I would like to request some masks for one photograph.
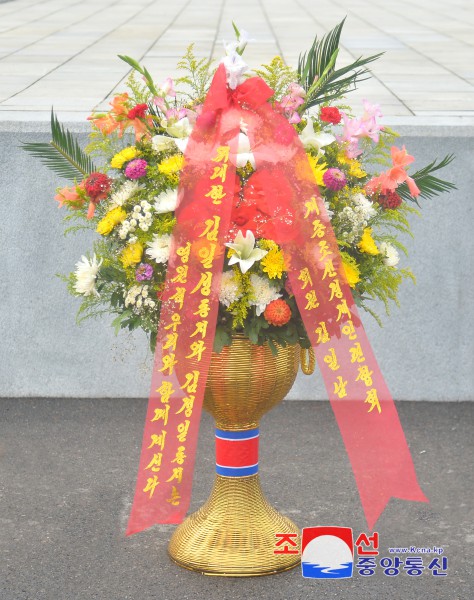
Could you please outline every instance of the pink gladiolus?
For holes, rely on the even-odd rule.
[[[176,93],[174,89],[174,82],[172,78],[168,77],[163,83],[160,87],[160,93],[161,91],[164,96],[176,97]]]
[[[166,108],[166,104],[165,99],[159,96],[155,96],[153,100],[154,104],[161,110],[164,112]]]
[[[178,109],[172,108],[168,110],[167,110],[165,114],[166,118],[169,120],[176,120],[178,121],[187,116],[187,110],[184,108]]]
[[[301,122],[301,118],[299,114],[295,111],[289,118],[288,120],[290,124],[296,124]]]
[[[338,138],[341,141],[353,142],[362,137],[368,137],[377,143],[379,139],[379,133],[383,128],[377,123],[376,118],[382,116],[379,105],[373,105],[365,100],[363,100],[364,110],[363,116],[359,119],[350,119],[345,113],[341,111],[344,123],[343,135]]]

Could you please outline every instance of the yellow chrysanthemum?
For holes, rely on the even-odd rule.
[[[117,169],[121,169],[125,163],[130,161],[136,157],[139,153],[135,146],[130,146],[115,154],[111,161],[111,167]]]
[[[262,270],[266,273],[270,279],[281,278],[285,267],[283,255],[277,247],[273,247],[261,260]]]
[[[129,267],[136,264],[140,262],[143,252],[143,246],[140,242],[136,242],[128,245],[122,252],[120,259],[124,268]]]
[[[365,228],[363,234],[359,243],[358,247],[360,251],[371,255],[376,255],[380,253],[371,234],[373,230],[370,228]]]
[[[113,229],[126,218],[127,214],[125,210],[120,207],[116,207],[107,213],[99,222],[97,226],[96,231],[100,234],[105,236],[110,234]]]
[[[349,164],[351,161],[351,159],[350,159],[346,156],[345,151],[342,151],[337,154],[337,161],[339,164],[344,166],[345,165]]]
[[[317,159],[308,153],[308,158],[314,176],[316,180],[317,185],[325,187],[323,180],[323,174],[327,171],[327,167],[326,163],[318,163]]]
[[[360,162],[356,160],[350,160],[349,163],[349,168],[348,172],[349,176],[351,176],[357,178],[362,178],[366,176],[367,174],[362,168]]]
[[[272,249],[277,247],[277,245],[273,240],[265,239],[261,239],[258,243],[258,247],[264,250],[272,250]]]
[[[180,171],[183,167],[184,157],[181,155],[175,155],[163,160],[158,166],[158,170],[162,173],[166,175],[172,175]]]
[[[359,270],[357,266],[346,261],[342,260],[342,264],[347,281],[350,287],[354,288],[356,284],[360,281],[360,274]]]

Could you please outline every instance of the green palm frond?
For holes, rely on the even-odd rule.
[[[320,40],[316,37],[310,50],[300,55],[298,63],[298,73],[300,83],[307,93],[306,101],[302,108],[304,110],[321,103],[330,101],[340,97],[351,89],[355,89],[357,83],[368,78],[369,69],[365,66],[378,59],[383,53],[370,56],[366,58],[360,57],[352,63],[340,69],[336,69],[336,61],[339,51],[340,36],[345,20],[344,18],[338,25]]]
[[[22,143],[22,149],[37,157],[55,173],[61,177],[72,180],[78,179],[82,179],[97,170],[90,157],[82,150],[74,136],[60,124],[53,110],[51,112],[51,128],[52,140],[48,143]]]
[[[456,189],[456,185],[448,181],[439,178],[432,175],[432,173],[445,167],[451,163],[455,158],[453,154],[445,156],[439,163],[436,159],[425,167],[412,175],[411,176],[420,190],[420,198],[431,198],[451,190]],[[403,200],[415,201],[411,195],[407,184],[405,182],[397,188],[397,192]]]

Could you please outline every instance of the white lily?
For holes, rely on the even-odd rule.
[[[241,132],[238,137],[238,147],[237,151],[236,164],[237,168],[245,167],[248,161],[254,169],[256,168],[255,157],[251,151],[249,138],[246,134]]]
[[[229,261],[229,265],[239,264],[242,273],[246,273],[256,261],[261,260],[267,253],[267,251],[257,248],[255,248],[255,238],[253,233],[247,229],[245,239],[241,231],[238,232],[233,243],[228,243],[224,246],[231,248],[234,252]]]
[[[177,138],[186,138],[190,135],[193,128],[187,116],[175,122],[170,125],[164,125],[167,131],[172,137]]]
[[[176,145],[174,139],[164,135],[156,135],[152,137],[152,146],[155,151],[158,152],[171,149]]]
[[[324,132],[315,133],[314,130],[312,121],[309,118],[307,124],[299,136],[299,137],[305,149],[314,148],[318,153],[318,157],[325,153],[321,148],[330,144],[337,139],[332,135]]]
[[[249,41],[255,41],[250,39],[250,33],[243,29],[240,29],[238,39],[229,43],[224,42],[224,46],[225,48],[226,54],[231,54],[232,52],[236,52],[241,55],[244,51]]]
[[[227,82],[230,89],[235,89],[241,82],[243,78],[243,74],[248,70],[248,66],[242,58],[237,52],[232,52],[226,56],[222,59],[221,63],[223,63],[226,69],[227,78]]]

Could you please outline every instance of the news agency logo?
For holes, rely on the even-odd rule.
[[[301,542],[302,577],[317,579],[339,579],[352,577],[354,572],[363,577],[371,577],[378,571],[382,571],[385,576],[394,577],[404,574],[411,577],[418,577],[424,574],[430,574],[437,577],[446,577],[448,573],[448,559],[444,554],[444,548],[437,546],[424,547],[414,546],[388,548],[388,556],[379,556],[379,533],[374,531],[370,534],[361,532],[353,542],[353,531],[350,527],[327,526],[303,527]],[[297,533],[276,533],[274,554],[299,554]]]
[[[353,532],[351,528],[345,527],[309,527],[302,530],[302,574],[304,578],[331,579],[352,578],[354,561],[353,546]]]

